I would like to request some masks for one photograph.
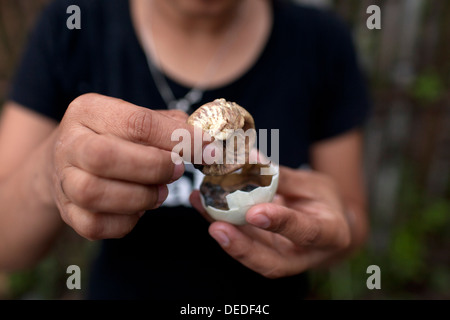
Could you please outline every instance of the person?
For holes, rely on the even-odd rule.
[[[285,1],[251,0],[56,0],[45,9],[31,36],[13,82],[9,99],[3,108],[0,129],[0,270],[14,270],[30,267],[42,258],[55,241],[64,225],[68,225],[84,238],[101,241],[100,249],[91,265],[89,290],[83,291],[88,299],[188,299],[239,298],[290,299],[308,297],[307,271],[341,260],[362,246],[367,236],[368,224],[361,154],[363,145],[361,128],[368,115],[369,101],[349,31],[334,14]],[[175,165],[171,159],[171,150],[177,142],[171,141],[171,133],[178,128],[194,130],[184,121],[198,106],[217,98],[225,98],[241,105],[253,115],[257,129],[279,129],[280,180],[275,201],[254,206],[246,214],[247,226],[236,226],[203,218],[198,193],[198,171],[185,164]],[[75,4],[80,8],[80,29],[67,27],[68,7]]]

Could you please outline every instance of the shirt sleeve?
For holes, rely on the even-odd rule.
[[[14,77],[9,95],[9,99],[16,102],[21,105],[58,121],[61,119],[67,107],[68,102],[61,87],[62,78],[63,74],[60,54],[58,52],[58,40],[57,30],[66,27],[61,20],[65,17],[65,13],[59,2],[54,2],[43,10],[29,38]]]
[[[321,17],[319,34],[320,40],[318,47],[318,62],[321,77],[315,97],[312,113],[311,137],[313,142],[333,137],[355,128],[360,127],[364,124],[370,112],[371,106],[365,79],[360,68],[351,34],[346,25],[335,16],[330,13],[324,13]]]

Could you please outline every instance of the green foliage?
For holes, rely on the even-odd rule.
[[[402,283],[411,279],[416,279],[425,265],[424,264],[424,256],[425,250],[422,235],[416,233],[411,226],[405,225],[397,229],[393,237],[389,252],[389,265],[392,271],[396,276],[393,281]]]
[[[449,266],[439,266],[434,269],[434,271],[430,276],[430,286],[433,291],[438,295],[441,297],[445,297],[448,298],[450,289],[449,290],[450,282],[450,273],[448,270]]]
[[[445,87],[438,73],[428,71],[418,76],[413,86],[412,96],[416,98],[420,102],[425,105],[431,104],[437,101],[442,98],[445,93]]]
[[[447,228],[450,222],[450,202],[443,199],[437,201],[432,203],[424,209],[422,220],[419,226],[422,230],[423,233],[432,233],[441,234],[448,229]]]
[[[62,236],[61,241],[57,244],[49,255],[39,263],[36,267],[26,271],[13,273],[9,277],[9,292],[6,298],[11,299],[54,299],[81,298],[85,291],[71,291],[67,289],[66,282],[68,275],[66,272],[68,266],[74,264],[78,265],[82,271],[82,288],[87,288],[89,277],[89,272],[91,259],[98,249],[98,243],[86,241],[78,236],[71,230],[67,230]]]
[[[389,299],[450,299],[450,236],[450,199],[430,199],[425,194],[414,174],[418,169],[405,163],[398,200],[396,218],[390,228],[390,236],[385,246],[376,243],[377,239],[371,239],[367,247],[349,261],[340,266],[333,268],[331,272],[313,272],[312,285],[314,292],[313,298],[328,299],[372,299],[376,298]],[[369,275],[365,272],[370,265],[378,265],[381,269],[381,290],[369,290],[366,286],[366,281]],[[372,228],[379,232],[383,225],[373,224]],[[372,216],[378,214],[372,211]]]
[[[33,284],[36,280],[35,272],[31,271],[26,271],[24,272],[20,272],[14,273],[9,276],[9,298],[15,299],[14,298],[22,296],[26,293],[32,288]]]
[[[57,296],[58,284],[57,286],[58,278],[61,273],[61,268],[59,268],[57,260],[54,255],[51,255],[45,259],[34,269],[22,272],[17,272],[12,274],[9,279],[10,297],[12,299],[51,299]]]

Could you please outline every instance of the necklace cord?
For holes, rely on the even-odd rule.
[[[210,78],[217,70],[225,58],[230,49],[232,44],[236,38],[234,30],[239,26],[240,9],[233,19],[233,24],[228,31],[225,39],[222,44],[217,50],[215,56],[210,60],[202,78],[197,85],[191,88],[185,96],[179,99],[176,98],[167,81],[158,53],[156,45],[154,41],[154,36],[151,17],[148,29],[143,28],[142,33],[142,43],[148,66],[158,91],[163,99],[168,109],[177,109],[188,112],[192,105],[198,103],[202,100],[205,91]]]

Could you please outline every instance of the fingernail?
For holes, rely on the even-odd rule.
[[[226,247],[229,245],[230,241],[228,237],[223,231],[217,230],[218,231],[211,232],[211,235],[221,246]]]
[[[183,175],[185,168],[183,163],[180,163],[175,165],[171,181],[172,182],[177,180]]]
[[[168,189],[166,185],[160,185],[158,188],[158,201],[156,206],[158,207],[162,205],[162,204],[166,199],[168,195]]]
[[[265,229],[269,227],[271,223],[270,219],[266,216],[262,214],[256,214],[249,217],[248,220],[249,223],[260,228]]]

